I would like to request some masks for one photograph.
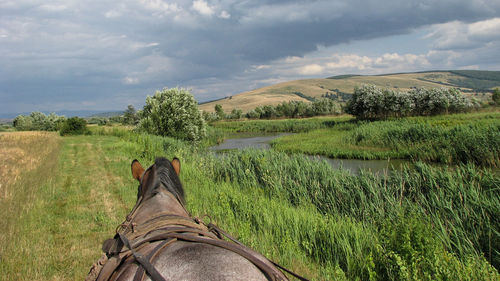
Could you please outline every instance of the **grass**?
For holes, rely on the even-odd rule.
[[[355,177],[344,171],[333,170],[325,163],[310,162],[306,157],[294,156],[273,152],[246,151],[215,158],[205,155],[201,149],[194,153],[184,149],[181,159],[188,163],[189,171],[183,170],[183,183],[198,190],[192,193],[188,192],[188,207],[196,214],[210,214],[222,226],[248,244],[293,268],[315,268],[312,277],[316,279],[346,278],[350,280],[363,279],[404,279],[394,275],[414,274],[425,280],[445,278],[453,275],[444,269],[453,267],[459,281],[469,274],[475,279],[498,274],[480,257],[483,252],[491,263],[496,264],[499,223],[495,215],[500,204],[497,189],[499,177],[488,170],[471,166],[449,171],[445,168],[434,168],[425,164],[417,164],[417,172],[407,169],[399,173],[378,177],[368,174]],[[420,233],[415,237],[407,234],[414,232],[415,224]],[[481,227],[475,226],[475,221],[485,222]],[[132,134],[123,138],[128,139],[137,138]],[[459,205],[448,205],[450,201]]]
[[[179,157],[182,163],[181,179],[187,193],[187,208],[196,216],[207,214],[221,227],[248,245],[297,272],[313,280],[499,280],[498,272],[492,265],[499,266],[499,191],[500,177],[486,169],[469,165],[450,170],[417,163],[416,170],[407,169],[390,175],[375,176],[363,172],[358,178],[345,171],[333,169],[325,163],[309,161],[305,156],[289,155],[280,152],[242,151],[219,158],[199,147],[169,138],[136,134],[120,128],[104,129],[92,128],[94,136],[62,137],[49,156],[40,158],[51,163],[20,176],[18,183],[32,181],[32,185],[18,185],[19,194],[27,194],[24,189],[34,188],[22,216],[9,212],[12,227],[8,231],[0,227],[0,232],[13,232],[7,247],[2,246],[1,280],[83,280],[92,263],[99,258],[102,241],[114,235],[114,229],[124,218],[135,202],[137,184],[130,175],[130,161],[136,157],[146,167],[158,156]],[[11,206],[25,206],[24,201],[13,200]],[[57,144],[61,138],[54,136]]]
[[[31,256],[31,263],[25,263],[26,254],[33,247],[32,239],[36,237],[36,228],[31,229],[29,219],[36,206],[36,201],[42,187],[50,184],[54,179],[53,171],[56,167],[61,144],[61,141],[57,134],[44,132],[17,132],[13,133],[0,133],[0,212],[2,216],[0,223],[0,266],[0,280],[23,280],[25,276],[35,270],[31,268],[37,266],[37,262],[33,262],[36,256]],[[40,279],[36,274],[32,280]],[[49,242],[44,240],[44,244]]]
[[[417,117],[371,122],[356,122],[352,120],[346,120],[342,122],[335,122],[331,127],[319,129],[282,137],[273,142],[273,149],[290,153],[304,153],[314,155],[322,155],[335,158],[380,159],[395,158],[421,160],[446,163],[473,163],[486,166],[499,166],[500,160],[500,111],[430,117]]]
[[[219,121],[212,124],[212,127],[226,133],[252,132],[259,133],[288,132],[294,133],[312,131],[310,130],[332,127],[340,123],[346,123],[355,119],[349,115],[341,115],[343,116],[327,117],[317,117],[301,119],[288,119],[266,120],[227,121]]]

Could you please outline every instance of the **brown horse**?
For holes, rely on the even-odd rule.
[[[157,158],[152,166],[145,170],[137,160],[132,161],[132,176],[140,182],[136,204],[123,224],[118,227],[115,237],[106,241],[103,246],[104,255],[92,268],[86,280],[144,280],[149,278],[155,281],[170,280],[289,280],[271,261],[234,240],[229,242],[224,237],[225,233],[212,224],[206,225],[198,219],[190,216],[184,205],[184,191],[178,176],[180,172],[180,161],[175,157],[172,162],[164,158]]]

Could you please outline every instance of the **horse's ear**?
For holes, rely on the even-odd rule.
[[[177,175],[181,174],[180,173],[180,166],[181,166],[180,162],[178,158],[174,158],[171,162],[172,165]]]
[[[131,168],[132,173],[133,177],[139,181],[140,181],[142,175],[144,171],[144,169],[141,164],[140,164],[138,160],[137,161],[136,159],[132,161]]]

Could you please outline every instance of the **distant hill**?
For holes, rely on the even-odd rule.
[[[89,117],[109,117],[123,114],[123,111],[112,111],[114,112],[108,111],[110,112],[91,110],[80,110],[78,111],[56,111],[54,112],[58,115],[69,117],[71,117],[76,116],[84,118]],[[32,112],[25,112],[21,113],[0,113],[0,119],[5,119],[10,120],[15,118],[16,116],[21,115],[28,115]],[[41,112],[45,114],[49,114],[54,111],[43,111]],[[102,116],[99,115],[104,115]]]
[[[377,75],[343,75],[335,76],[324,79],[312,79],[298,80],[281,83],[242,93],[218,100],[200,104],[200,109],[210,112],[214,111],[215,104],[220,104],[225,111],[229,112],[234,108],[239,108],[245,112],[261,105],[275,105],[285,101],[295,100],[308,102],[312,99],[327,95],[331,98],[335,99],[342,103],[349,99],[355,87],[364,84],[373,84],[380,87],[407,90],[417,87],[433,88],[438,87],[451,87],[458,88],[463,92],[484,99],[493,88],[500,87],[500,71],[451,70],[453,71],[434,71]]]
[[[109,112],[104,112],[93,114],[85,117],[90,118],[94,117],[103,118],[108,118],[118,116],[120,116],[124,114],[124,111],[113,111]]]

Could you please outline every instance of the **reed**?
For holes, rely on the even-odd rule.
[[[484,112],[471,114],[461,114],[422,118],[424,117],[398,119],[372,122],[340,122],[331,127],[279,138],[273,142],[273,149],[289,152],[299,152],[313,155],[318,154],[334,158],[384,159],[394,158],[420,160],[450,164],[465,163],[472,163],[483,166],[499,166],[500,159],[500,112]]]

